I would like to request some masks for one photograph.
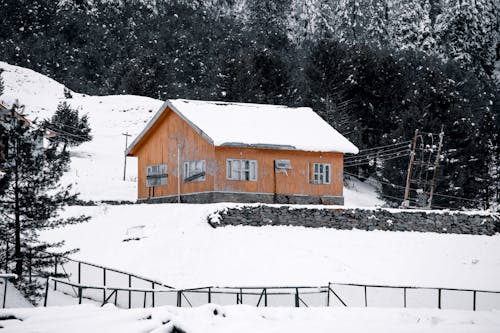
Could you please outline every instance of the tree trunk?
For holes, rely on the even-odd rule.
[[[14,196],[15,206],[14,210],[15,218],[15,249],[14,256],[16,264],[15,270],[15,274],[16,274],[20,277],[22,276],[23,268],[23,258],[21,250],[21,226],[20,217],[19,194],[19,173],[18,164],[16,160],[14,171]],[[16,156],[14,157],[17,161],[18,157],[17,144],[16,145]]]

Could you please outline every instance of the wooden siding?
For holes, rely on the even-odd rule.
[[[343,153],[325,153],[264,149],[257,149],[230,147],[215,147],[215,154],[219,167],[216,174],[214,190],[217,191],[289,194],[319,196],[342,196],[343,192]],[[226,180],[226,159],[246,159],[258,161],[258,170],[257,181]],[[315,162],[320,163],[330,163],[332,168],[331,173],[331,184],[311,184],[309,180],[310,164]],[[292,169],[287,171],[288,175],[280,172],[274,172],[274,160],[279,159],[286,159],[290,160]]]
[[[164,114],[149,131],[145,137],[141,140],[140,144],[135,150],[134,156],[138,156],[138,199],[144,199],[150,197],[155,197],[173,195],[178,194],[178,171],[180,169],[180,193],[187,193],[212,191],[214,183],[216,168],[214,146],[211,145],[197,133],[194,129],[171,110],[167,110]],[[206,181],[184,182],[183,169],[184,162],[190,160],[206,160]],[[158,186],[151,188],[146,187],[146,169],[147,165],[162,164],[167,163],[167,169],[168,177],[166,185]],[[180,165],[178,169],[178,157],[177,159],[178,146],[180,153]]]

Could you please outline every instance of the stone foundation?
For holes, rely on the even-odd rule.
[[[454,211],[405,211],[385,209],[370,210],[366,209],[323,209],[299,208],[287,206],[275,207],[262,205],[260,206],[247,206],[236,208],[229,208],[213,213],[208,218],[208,222],[214,227],[233,225],[255,226],[274,225],[300,226],[317,228],[321,227],[342,229],[409,231],[482,235],[493,235],[500,231],[500,214],[469,213]]]
[[[344,202],[344,198],[340,196],[318,196],[296,195],[288,195],[278,194],[278,195],[258,193],[238,192],[201,192],[203,193],[183,194],[180,197],[181,203],[209,203],[226,202],[249,203],[262,203],[297,204],[314,204],[337,205],[343,205]],[[146,199],[138,199],[139,203],[178,203],[178,197],[176,196],[153,197]]]

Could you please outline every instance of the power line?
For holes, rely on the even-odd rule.
[[[443,194],[439,193],[434,193],[434,196],[436,196],[448,198],[453,198],[462,200],[467,201],[481,203],[485,203],[486,201],[478,199],[470,199],[456,196]],[[398,185],[380,180],[375,180],[378,182],[382,184],[388,185],[396,188],[405,189],[405,187],[403,186]],[[353,177],[365,179],[366,180],[370,178],[368,177],[357,175],[344,171],[344,174],[346,174]],[[414,191],[418,191],[421,189],[411,188],[410,186],[410,190]],[[439,207],[434,205],[433,205],[433,207]],[[401,199],[399,198],[394,198],[397,199]],[[415,199],[410,199],[413,200]]]
[[[358,155],[346,157],[345,160],[360,158],[367,156],[376,156],[376,155],[390,152],[400,150],[409,150],[409,147],[399,146],[400,147],[395,147],[378,151],[370,153],[358,154]]]
[[[406,154],[402,154],[407,150],[388,154],[377,157],[377,162],[382,162],[394,159],[409,156]],[[362,159],[358,161],[350,161],[344,164],[345,167],[350,167],[354,166],[370,164],[372,159]]]
[[[75,134],[59,129],[54,129],[48,126],[46,126],[46,128],[61,136],[65,136],[67,137],[69,136],[79,138],[83,140],[85,140],[89,138],[79,135]]]
[[[381,146],[370,148],[360,150],[360,152],[371,151],[371,150],[375,150],[387,147],[395,146],[400,145],[407,144],[411,143],[411,140],[407,140],[409,141],[405,141],[397,143]]]

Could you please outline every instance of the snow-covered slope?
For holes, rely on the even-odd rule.
[[[24,106],[28,118],[32,120],[51,117],[59,103],[65,101],[75,108],[79,109],[81,114],[88,114],[90,124],[94,139],[72,150],[72,160],[71,169],[64,179],[64,183],[75,183],[76,190],[81,193],[80,198],[84,200],[136,200],[136,164],[134,158],[128,161],[126,181],[123,181],[123,175],[125,140],[122,134],[128,132],[134,136],[138,134],[163,102],[145,97],[128,95],[108,96],[90,96],[74,93],[72,99],[64,99],[64,85],[34,71],[0,62],[0,68],[4,70],[2,76],[5,85],[4,94],[0,96],[0,100],[9,106],[17,100]]]
[[[347,333],[361,332],[388,333],[415,332],[424,333],[452,332],[456,333],[467,332],[497,332],[500,325],[500,317],[498,312],[480,312],[449,310],[409,309],[341,308],[258,308],[240,305],[223,307],[211,305],[194,308],[184,308],[166,307],[141,309],[121,310],[109,305],[102,307],[90,305],[28,309],[0,310],[0,316],[10,316],[17,318],[3,322],[5,333],[22,332],[80,333],[95,332],[139,333],[144,332],[158,333],[162,332],[217,333],[245,333],[249,332],[272,333],[301,333],[305,332],[328,333],[332,332]]]
[[[122,134],[128,132],[134,138],[139,134],[164,102],[146,97],[128,95],[106,96],[88,96],[72,92],[73,98],[68,99],[64,97],[65,86],[43,75],[28,69],[0,62],[0,69],[5,70],[2,74],[5,86],[4,94],[0,96],[0,101],[7,105],[11,105],[17,100],[25,106],[25,112],[30,120],[49,118],[55,111],[58,104],[64,101],[79,109],[81,114],[88,114],[90,125],[92,129],[93,140],[73,149],[71,169],[64,179],[64,183],[74,183],[81,199],[97,201],[106,200],[136,200],[137,196],[136,184],[137,162],[135,158],[128,158],[127,167],[126,181],[123,181],[125,138]],[[346,206],[366,206],[383,205],[382,201],[378,200],[373,187],[362,183],[346,188],[345,199]]]
[[[237,204],[211,204],[205,205],[183,204],[142,204],[115,206],[103,205],[91,207],[69,207],[66,214],[88,214],[92,216],[91,222],[49,231],[43,234],[44,239],[52,241],[65,239],[67,248],[78,248],[82,250],[73,257],[131,272],[160,281],[177,288],[187,288],[211,285],[245,286],[306,285],[324,285],[329,282],[361,283],[391,285],[413,285],[433,287],[450,287],[500,290],[500,236],[479,236],[429,233],[369,231],[277,226],[261,227],[233,227],[211,228],[206,220],[208,214],[219,208]]]

